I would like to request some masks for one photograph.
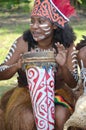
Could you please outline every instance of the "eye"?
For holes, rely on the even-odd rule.
[[[33,24],[34,24],[35,20],[34,22],[34,18],[33,20],[32,17],[30,23]]]
[[[43,19],[39,19],[39,24],[44,24],[45,20]]]

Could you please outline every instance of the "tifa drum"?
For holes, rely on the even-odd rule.
[[[55,55],[53,51],[42,51],[38,52],[29,52],[24,54],[23,57],[23,67],[26,73],[27,80],[28,82],[28,86],[31,98],[33,110],[35,121],[37,129],[38,130],[54,130],[55,122],[55,111],[54,100],[54,96],[55,80],[55,75],[54,75],[56,63],[55,62]]]

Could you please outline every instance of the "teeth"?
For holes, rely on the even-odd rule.
[[[49,25],[47,24],[42,24],[44,25],[40,25],[40,27],[47,27]]]
[[[50,30],[50,26],[49,28],[43,28],[44,31],[49,31]]]

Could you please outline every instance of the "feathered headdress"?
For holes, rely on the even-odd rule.
[[[32,12],[31,16],[38,16],[47,18],[56,25],[62,28],[64,28],[64,25],[69,21],[69,17],[73,15],[75,12],[75,11],[74,7],[70,4],[70,0],[35,0],[34,7],[32,11]]]

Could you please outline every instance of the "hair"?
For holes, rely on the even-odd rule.
[[[82,35],[82,38],[84,39],[80,40],[81,41],[77,44],[76,49],[79,50],[83,47],[86,46],[86,36],[84,35]]]
[[[64,28],[65,29],[62,29],[58,27],[58,28],[54,30],[53,41],[53,47],[55,47],[55,43],[59,42],[60,43],[64,45],[65,47],[69,47],[76,39],[75,33],[74,32],[72,28],[69,24],[66,24]],[[30,30],[28,30],[24,32],[23,35],[23,39],[28,42],[29,46],[27,47],[29,47],[28,49],[30,52],[31,48],[32,48],[36,47],[34,46],[37,45],[37,43],[33,38],[31,33]]]

